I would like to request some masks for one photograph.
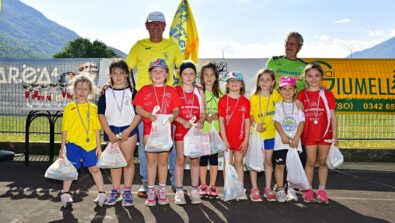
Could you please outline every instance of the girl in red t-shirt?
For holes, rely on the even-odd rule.
[[[332,141],[337,145],[337,124],[335,111],[336,107],[335,98],[331,91],[321,88],[321,83],[324,73],[322,67],[317,63],[312,63],[307,65],[304,71],[305,79],[307,83],[307,88],[298,93],[298,99],[304,104],[305,120],[305,124],[301,140],[303,145],[305,146],[307,157],[307,162],[305,167],[305,171],[310,185],[310,189],[304,192],[303,197],[305,202],[310,202],[314,201],[314,193],[311,188],[314,174],[314,167],[317,160],[319,164],[319,187],[315,194],[318,202],[328,203],[329,201],[325,189],[328,173],[328,168],[326,164],[327,157],[331,143],[326,142],[327,140]]]
[[[180,66],[180,74],[182,82],[182,85],[176,87],[181,102],[180,107],[179,115],[175,120],[175,124],[176,128],[175,132],[176,154],[177,158],[175,171],[176,181],[175,203],[181,205],[186,204],[185,195],[184,197],[183,181],[185,161],[184,150],[184,137],[194,123],[198,126],[195,127],[202,129],[205,118],[204,109],[204,94],[202,90],[195,87],[194,82],[196,78],[196,66],[191,62],[183,62]],[[192,204],[198,204],[202,202],[200,198],[198,189],[199,177],[199,158],[190,158],[191,174],[191,179],[192,187],[190,199]],[[192,123],[190,120],[196,117],[196,120]]]
[[[237,173],[242,184],[243,184],[244,178],[243,154],[246,150],[248,146],[248,140],[250,125],[250,101],[244,96],[245,90],[245,84],[243,80],[243,76],[239,71],[229,72],[227,76],[226,91],[226,95],[220,98],[218,105],[218,109],[220,133],[223,141],[229,150],[230,163],[234,162]],[[240,200],[248,200],[244,189],[244,193],[237,198]]]
[[[149,74],[153,84],[143,86],[138,92],[132,104],[136,105],[136,110],[139,115],[143,117],[144,127],[144,144],[146,145],[151,131],[152,123],[156,120],[156,116],[153,113],[154,107],[159,106],[158,114],[170,114],[174,115],[169,120],[170,124],[178,116],[180,101],[178,94],[174,88],[166,85],[169,70],[164,59],[156,59],[149,64]],[[158,195],[158,204],[163,205],[168,204],[168,200],[166,194],[166,184],[168,168],[168,163],[169,151],[165,152],[146,152],[147,162],[148,189],[145,204],[148,206],[156,206],[156,194]],[[159,189],[155,194],[155,183],[157,172],[159,176]]]

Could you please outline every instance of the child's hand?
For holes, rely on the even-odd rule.
[[[97,159],[98,158],[101,156],[102,152],[101,148],[99,147],[97,147],[96,152]]]
[[[148,119],[152,120],[150,121],[153,122],[157,120],[155,119],[157,119],[155,115],[151,113],[149,113]]]
[[[293,139],[292,140],[290,143],[290,147],[293,148],[297,148],[299,143],[299,137],[296,137]]]
[[[175,118],[174,119],[174,115],[171,114],[169,118],[168,119],[169,124],[170,123],[174,122]]]
[[[227,140],[223,140],[224,143],[227,149],[230,149],[230,146],[228,141]]]
[[[100,94],[104,94],[105,90],[111,87],[111,83],[109,82],[105,83],[100,89],[99,92]]]
[[[123,141],[121,142],[128,140],[131,130],[129,130],[128,128],[126,129],[120,133],[120,138],[121,136],[120,141]]]
[[[114,133],[110,133],[108,136],[111,143],[115,143],[119,141],[119,137],[118,139]]]
[[[245,153],[244,152],[248,149],[248,140],[244,140],[240,146],[241,152]]]
[[[214,113],[210,116],[212,117],[212,121],[217,120],[218,120],[218,113]]]
[[[185,129],[188,129],[192,127],[192,124],[188,121],[184,119],[183,118],[181,123]]]
[[[290,144],[290,139],[286,136],[281,136],[282,143],[285,144]]]
[[[259,132],[264,132],[266,130],[263,126],[262,124],[257,124],[256,127],[256,131]]]
[[[203,128],[203,124],[201,122],[197,122],[196,125],[196,129],[202,129]]]
[[[218,120],[218,114],[217,113],[213,113],[208,115],[207,114],[206,121],[208,121],[208,123],[210,123],[215,120]]]
[[[337,137],[335,137],[331,140],[333,140],[334,145],[338,147],[338,145],[339,141],[338,141]]]

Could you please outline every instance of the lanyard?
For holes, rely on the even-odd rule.
[[[112,93],[116,103],[119,113],[120,116],[122,111],[123,106],[123,102],[125,94],[125,89],[123,89],[121,104],[119,107],[118,102],[116,96],[114,92],[114,89],[112,89]]]
[[[283,111],[286,118],[289,117],[291,117],[293,115],[294,111],[294,104],[295,104],[293,101],[292,106],[292,112],[289,114],[287,114],[285,110],[283,101],[281,102]]]
[[[187,118],[191,118],[192,116],[193,109],[195,96],[194,93],[194,89],[193,87],[192,94],[192,104],[190,106],[189,117]],[[186,107],[188,104],[186,95],[184,90],[183,87],[181,87],[183,94],[185,102]]]
[[[318,115],[318,110],[320,103],[320,96],[318,93],[318,99],[317,106],[314,112],[314,109],[313,111],[314,117],[316,117],[317,119]],[[306,98],[310,108],[312,108],[312,105],[308,96],[307,91],[306,89],[305,94]]]
[[[265,113],[262,115],[261,97],[263,96],[259,95],[258,94],[259,100],[259,110],[261,115],[260,116],[261,123],[259,124],[264,124],[265,122],[265,118],[266,118],[269,106],[270,100],[271,95],[269,94],[267,101]]]
[[[226,115],[227,126],[228,124],[229,126],[229,123],[233,115],[233,114],[237,107],[239,100],[241,96],[237,99],[237,100],[233,110],[230,115]],[[226,113],[228,112],[229,106],[229,98],[231,97],[227,96],[226,107]]]
[[[90,123],[90,106],[89,102],[87,102],[88,104],[88,108],[87,119],[88,125],[86,126],[82,118],[79,108],[77,101],[75,101],[78,115],[79,115],[79,118],[84,129],[86,134],[86,142],[89,142],[90,141],[89,137]]]
[[[162,106],[159,105],[159,102],[156,90],[156,88],[153,84],[153,88],[155,96],[156,101],[158,106],[160,106],[160,110],[159,111],[162,115],[164,112],[164,101],[166,90],[166,86],[165,84],[163,93],[162,102]]]

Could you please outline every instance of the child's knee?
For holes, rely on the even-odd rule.
[[[91,174],[95,174],[100,173],[100,169],[98,167],[94,166],[88,168]]]
[[[318,164],[321,166],[326,166],[326,158],[319,158],[318,160]]]

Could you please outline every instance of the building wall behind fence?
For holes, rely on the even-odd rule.
[[[324,85],[334,93],[337,99],[338,135],[341,148],[359,148],[375,149],[386,148],[395,149],[395,60],[381,59],[333,59],[309,58],[305,61],[319,61],[325,70]],[[0,105],[0,141],[24,141],[25,123],[27,112],[22,110],[24,103],[24,91],[22,87],[22,81],[39,82],[56,82],[60,74],[70,71],[77,72],[80,64],[87,62],[95,63],[99,69],[96,83],[101,87],[108,79],[108,67],[112,59],[82,59],[75,59],[23,60],[0,59],[0,94],[2,99]],[[267,59],[214,59],[199,59],[199,66],[208,61],[217,62],[220,73],[220,79],[224,80],[225,74],[230,71],[239,70],[245,75],[247,95],[255,88],[256,72],[261,68],[265,67]],[[31,141],[48,141],[49,126],[45,118],[39,118],[31,125]],[[60,140],[61,118],[56,125],[56,140]]]

